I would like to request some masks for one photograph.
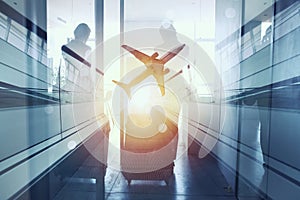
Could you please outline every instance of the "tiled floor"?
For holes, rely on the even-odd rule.
[[[218,168],[215,160],[210,155],[203,159],[199,159],[196,157],[184,155],[175,161],[174,176],[170,177],[170,181],[168,185],[163,181],[149,181],[133,180],[129,186],[127,182],[120,171],[109,168],[107,170],[104,182],[105,189],[102,187],[103,185],[101,178],[97,179],[97,175],[101,174],[97,166],[97,162],[91,157],[87,158],[85,162],[74,175],[74,176],[66,180],[67,183],[61,191],[57,194],[55,199],[106,199],[110,200],[141,199],[162,199],[183,200],[187,199],[196,200],[205,199],[212,200],[235,199],[233,192],[227,192],[224,188],[228,185]],[[103,190],[106,192],[103,194]]]

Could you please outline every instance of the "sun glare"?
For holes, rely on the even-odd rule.
[[[129,101],[128,108],[128,114],[132,122],[139,127],[143,128],[151,125],[155,119],[153,119],[153,110],[157,106],[161,107],[165,111],[163,111],[167,118],[170,114],[167,112],[171,111],[175,111],[175,112],[179,110],[179,103],[173,93],[171,93],[166,87],[166,94],[162,97],[159,89],[155,83],[150,85],[143,85],[134,91],[132,97]],[[162,127],[158,128],[159,132],[164,132],[165,126],[160,126]]]
[[[139,88],[133,93],[132,97],[129,102],[128,113],[129,111],[129,116],[133,123],[140,127],[146,127],[150,125],[152,121],[150,114],[151,109],[154,105],[155,102],[152,100],[160,96],[157,86],[150,85],[146,85]]]

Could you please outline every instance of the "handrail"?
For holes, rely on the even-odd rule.
[[[248,88],[250,90],[243,91],[241,90],[247,89],[245,88],[238,89],[241,91],[243,92],[240,93],[226,98],[226,101],[234,101],[245,98],[246,97],[253,96],[270,91],[276,89],[291,86],[296,85],[300,83],[300,76],[296,76],[294,77],[273,83],[272,83],[268,85],[252,88]]]
[[[65,45],[64,44],[61,48],[61,50],[75,59],[82,63],[86,66],[90,68],[91,68],[91,63],[90,63],[82,57],[75,52]],[[103,72],[97,68],[96,67],[96,72],[102,75],[103,76],[104,76],[104,72]]]

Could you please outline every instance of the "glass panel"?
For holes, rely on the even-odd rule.
[[[42,40],[40,37],[33,32],[31,32],[30,37],[30,42],[35,45],[40,46],[41,46]]]
[[[0,108],[1,128],[0,132],[4,134],[7,133],[0,143],[1,148],[0,161],[16,155],[13,159],[13,163],[18,161],[20,155],[20,160],[31,154],[31,149],[26,151],[34,145],[40,144],[50,138],[60,133],[59,108],[59,99],[54,95],[47,93],[47,88],[48,84],[47,80],[48,72],[45,66],[41,65],[37,60],[33,59],[25,53],[28,29],[12,20],[7,42],[1,40],[1,78],[0,87],[1,101]],[[4,19],[1,13],[1,28]],[[16,127],[13,123],[14,120],[19,122]],[[38,150],[36,148],[33,152]],[[17,154],[22,152],[22,154]]]
[[[237,163],[238,154],[237,150],[238,148],[239,132],[238,127],[239,113],[238,98],[241,93],[239,83],[241,78],[240,74],[241,66],[241,58],[246,48],[246,44],[241,40],[242,10],[242,1],[233,1],[228,0],[224,1],[216,1],[216,63],[220,71],[222,78],[222,84],[225,94],[222,100],[222,105],[226,111],[220,113],[221,116],[226,115],[224,122],[221,128],[221,137],[219,138],[220,142],[217,147],[216,151],[217,155],[222,162],[220,162],[221,170],[229,183],[228,191],[232,191],[238,183],[236,181],[236,175],[231,172],[235,172],[238,170]],[[251,38],[247,34],[246,37]]]
[[[261,30],[262,32],[261,27],[261,25],[259,25],[254,28],[253,29],[253,43],[255,46],[255,50],[258,51],[260,50],[262,45],[261,44]]]
[[[78,110],[74,110],[77,105],[80,107],[88,103],[93,102],[93,92],[94,82],[91,76],[92,70],[87,66],[71,55],[67,53],[63,53],[61,49],[62,46],[68,44],[69,48],[81,57],[91,62],[91,60],[87,57],[93,48],[95,48],[95,22],[94,1],[65,1],[63,2],[54,0],[47,2],[47,21],[48,25],[47,32],[47,45],[44,50],[42,59],[42,63],[46,62],[45,53],[47,47],[48,66],[51,72],[49,75],[49,80],[50,84],[48,90],[51,91],[60,86],[60,94],[62,106],[62,130],[64,131],[77,125],[75,123],[82,123],[83,117],[78,122],[75,115]],[[90,33],[86,43],[80,46],[83,43],[78,38],[74,39],[74,34],[75,28],[81,23],[87,24],[90,29]],[[41,44],[41,41],[32,38],[34,42]],[[80,36],[83,29],[78,29],[77,32]]]
[[[1,39],[5,39],[6,32],[7,26],[7,17],[1,13],[0,14],[0,37]]]
[[[22,51],[24,51],[26,46],[27,29],[19,24],[13,21],[12,21],[10,30],[8,40],[8,42],[16,47]]]
[[[42,49],[41,50],[42,39],[38,37],[35,33],[31,32],[30,37],[28,43],[28,49],[27,54],[34,58],[34,59],[39,60],[39,59],[41,55]]]
[[[273,65],[272,56],[273,56],[272,45],[269,45],[272,40],[273,31],[273,27],[271,23],[274,19],[273,13],[274,13],[273,1],[259,2],[264,9],[259,8],[256,1],[246,0],[244,5],[243,24],[245,32],[242,38],[242,61],[240,65],[240,73],[239,90],[241,91],[238,102],[239,122],[238,131],[239,129],[239,140],[238,169],[238,188],[237,192],[239,198],[265,198],[268,192],[267,177],[267,167],[269,163],[269,145],[270,129],[269,131],[272,95],[271,85],[272,85],[273,74],[269,67]]]
[[[38,61],[39,60],[40,52],[38,48],[40,47],[38,46],[37,46],[34,44],[30,44],[29,43],[28,48],[27,54],[34,58],[34,59]]]
[[[273,57],[272,98],[269,130],[270,128],[269,144],[268,181],[268,195],[273,199],[278,199],[283,198],[292,199],[299,196],[299,183],[296,188],[294,183],[299,182],[300,178],[298,175],[300,171],[300,154],[298,141],[300,140],[300,134],[299,130],[300,126],[300,106],[299,102],[300,86],[300,72],[299,68],[300,52],[300,22],[299,17],[300,1],[276,1],[276,14],[273,29],[274,38],[273,47]],[[279,194],[278,188],[283,188]],[[276,181],[280,179],[282,181]]]
[[[1,22],[2,20],[6,21],[7,20],[7,16],[5,15],[1,12],[0,13]]]
[[[44,45],[42,51],[41,49],[42,53],[41,62],[42,63],[46,66],[49,67],[48,65],[47,52],[47,45],[46,41],[44,41]]]

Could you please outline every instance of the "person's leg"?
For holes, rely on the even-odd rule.
[[[268,98],[264,99],[262,99],[258,101],[259,109],[260,128],[260,139],[261,147],[263,155],[263,162],[266,163],[267,161],[268,154],[269,136],[269,132],[270,114],[270,102]]]

